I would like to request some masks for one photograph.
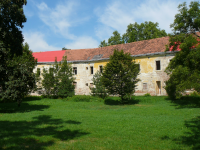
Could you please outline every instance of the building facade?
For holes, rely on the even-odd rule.
[[[165,72],[164,72],[170,61],[174,56],[176,52],[165,52],[165,45],[169,45],[169,36],[160,38],[123,44],[116,45],[99,48],[87,49],[80,49],[68,50],[56,51],[50,52],[52,51],[45,52],[33,53],[33,56],[38,59],[38,64],[34,70],[36,72],[38,68],[42,71],[43,68],[49,68],[54,62],[56,56],[57,61],[61,61],[63,56],[67,56],[67,61],[72,64],[73,72],[76,79],[74,85],[75,83],[75,91],[76,95],[90,95],[90,87],[93,87],[92,79],[94,74],[98,71],[102,71],[103,67],[109,62],[109,56],[113,54],[114,49],[122,50],[126,53],[130,53],[134,60],[140,67],[140,73],[138,77],[140,80],[137,84],[136,90],[135,91],[135,95],[142,95],[146,93],[150,93],[152,95],[166,95],[166,92],[164,88],[165,82],[169,78]]]

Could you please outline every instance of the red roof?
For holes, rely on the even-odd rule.
[[[57,57],[57,61],[61,61],[62,60],[64,53],[65,55],[66,50],[62,50],[60,51],[53,51],[39,52],[35,52],[33,53],[33,57],[34,57],[36,58],[38,62],[53,62],[55,61],[55,57]]]

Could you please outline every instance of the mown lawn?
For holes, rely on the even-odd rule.
[[[69,149],[80,150],[133,150],[171,150],[184,149],[182,150],[195,149],[200,149],[200,109],[199,104],[200,98],[193,99],[185,98],[185,100],[173,102],[165,97],[135,97],[135,99],[131,105],[119,105],[115,100],[118,98],[108,98],[105,102],[93,99],[91,102],[76,102],[68,100],[54,99],[42,99],[34,97],[30,98],[27,98],[22,104],[20,108],[18,108],[16,103],[0,103],[0,149],[12,150],[21,150],[25,149],[38,150],[47,149],[56,150]]]

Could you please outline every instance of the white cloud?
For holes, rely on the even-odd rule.
[[[44,39],[44,35],[42,33],[36,32],[33,33],[29,32],[30,33],[26,32],[24,34],[25,43],[26,41],[29,45],[31,50],[34,52],[47,51],[60,50],[60,48],[53,46],[49,45]]]
[[[80,18],[75,15],[78,8],[79,4],[74,1],[69,1],[61,4],[57,4],[55,8],[50,8],[43,2],[37,6],[39,10],[39,15],[40,19],[56,33],[58,33],[62,35],[64,37],[72,40],[77,38],[75,35],[70,33],[69,28],[72,27],[76,26],[80,23],[85,21],[88,20],[88,17],[86,17]]]
[[[79,37],[71,43],[69,43],[66,45],[65,46],[66,48],[73,49],[80,49],[93,48],[97,48],[99,44],[99,42],[92,38],[88,36],[82,36],[84,37]]]
[[[172,32],[170,27],[169,27],[172,22],[173,24],[175,14],[179,13],[178,12],[178,5],[184,1],[180,0],[178,1],[170,0],[162,0],[164,1],[156,0],[148,0],[140,1],[140,3],[138,3],[138,1],[121,0],[115,1],[114,0],[110,3],[109,3],[104,7],[100,7],[95,9],[95,11],[94,11],[98,18],[98,22],[100,22],[101,26],[99,26],[96,30],[96,35],[101,39],[102,35],[109,37],[111,36],[110,32],[106,32],[106,30],[103,30],[104,33],[101,33],[103,27],[113,31],[117,30],[122,34],[126,32],[127,26],[131,23],[136,23],[134,22],[141,23],[147,21],[158,22],[159,24],[159,28],[162,29],[166,30],[167,34]],[[187,4],[189,4],[191,0],[187,0]]]

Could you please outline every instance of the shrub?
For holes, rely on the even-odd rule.
[[[143,94],[145,95],[143,96],[147,97],[151,96],[150,93]]]

